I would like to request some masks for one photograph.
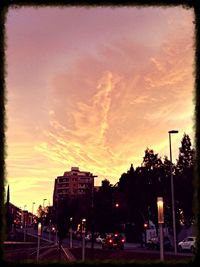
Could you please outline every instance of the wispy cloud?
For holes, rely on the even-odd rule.
[[[175,140],[177,149],[183,133],[192,134],[194,105],[193,99],[194,85],[194,58],[193,39],[194,29],[191,12],[180,8],[170,9],[128,9],[121,11],[103,9],[93,12],[79,8],[65,11],[42,10],[38,12],[25,10],[20,20],[16,23],[17,13],[13,13],[8,20],[8,73],[7,82],[8,94],[7,115],[8,119],[7,142],[7,176],[13,187],[17,200],[24,189],[27,200],[29,191],[39,191],[37,196],[39,200],[42,188],[48,188],[48,195],[52,196],[52,185],[55,177],[74,166],[78,166],[82,169],[90,171],[99,176],[96,184],[101,184],[101,179],[106,178],[110,179],[113,184],[118,180],[120,175],[129,168],[132,162],[136,168],[141,164],[146,146],[152,147],[157,153],[166,154],[168,147],[167,131],[175,127],[179,130],[179,134]],[[67,26],[74,24],[78,27],[72,28]],[[36,32],[36,25],[41,25]],[[40,183],[41,179],[46,184]],[[141,16],[143,22],[141,26]]]

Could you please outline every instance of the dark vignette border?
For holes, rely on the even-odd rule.
[[[112,1],[101,0],[97,2],[89,0],[82,1],[52,0],[1,0],[0,3],[0,208],[0,262],[1,266],[30,265],[35,266],[39,264],[29,263],[8,263],[4,261],[3,244],[5,236],[4,232],[5,228],[5,216],[4,203],[5,191],[4,184],[5,186],[6,168],[5,164],[6,154],[6,117],[5,106],[7,101],[6,98],[6,88],[5,84],[6,74],[6,59],[5,55],[6,45],[6,31],[5,26],[7,13],[10,8],[18,8],[31,6],[35,8],[50,6],[54,7],[81,6],[91,7],[104,6],[111,7],[130,6],[134,6],[138,8],[146,6],[163,7],[181,6],[188,9],[193,9],[195,21],[194,20],[195,28],[195,41],[194,39],[195,47],[195,58],[194,71],[193,75],[195,75],[195,94],[194,98],[195,108],[195,118],[196,122],[194,131],[195,131],[196,160],[195,173],[195,195],[194,193],[196,219],[197,223],[196,227],[197,243],[197,251],[195,257],[189,262],[155,262],[143,261],[117,262],[119,263],[111,262],[104,263],[100,262],[69,263],[64,265],[83,265],[87,266],[100,265],[109,266],[107,265],[120,266],[118,265],[125,266],[125,265],[138,267],[141,266],[174,266],[179,267],[188,266],[197,266],[200,261],[200,154],[200,148],[199,127],[198,120],[200,113],[200,106],[199,102],[200,94],[200,0],[148,0]],[[42,263],[38,265],[51,265],[49,266],[63,265],[63,263]]]

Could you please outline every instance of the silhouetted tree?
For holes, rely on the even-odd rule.
[[[194,164],[194,160],[195,152],[193,148],[190,146],[192,146],[191,141],[189,135],[188,135],[184,133],[184,135],[181,142],[181,146],[179,149],[179,154],[176,166],[176,172],[181,173],[183,173],[185,170],[193,168]]]
[[[94,206],[95,230],[104,233],[113,231],[113,227],[112,208],[112,194],[113,188],[108,179],[104,179],[102,182],[102,186],[100,188],[98,192],[96,192],[94,200]]]
[[[141,192],[143,189],[145,196],[145,201],[146,205],[145,210],[147,214],[148,219],[152,221],[156,224],[157,222],[157,197],[163,197],[164,195],[164,186],[163,186],[165,178],[164,177],[164,165],[160,157],[158,157],[158,154],[154,153],[153,149],[146,148],[145,152],[145,156],[144,156],[142,164],[143,168],[141,168],[141,172],[140,177],[141,175],[143,180],[143,185],[141,188]]]
[[[194,168],[195,152],[193,148],[192,147],[191,141],[189,135],[188,135],[184,133],[181,143],[181,147],[179,149],[179,154],[176,167],[175,176],[175,194],[180,207],[179,207],[182,213],[183,211],[183,217],[185,222],[190,222],[194,217],[194,212],[193,208],[194,204]]]
[[[45,210],[43,209],[42,205],[39,205],[37,211],[38,222],[44,223]]]

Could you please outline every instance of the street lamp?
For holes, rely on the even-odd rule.
[[[28,205],[24,205],[23,215],[23,219],[24,233],[24,243],[26,240],[26,222],[25,213],[25,209],[27,206]]]
[[[163,204],[163,199],[162,197],[158,197],[157,200],[158,216],[159,231],[160,233],[160,260],[162,261],[164,260],[164,256],[163,239],[163,225],[164,221]]]
[[[41,236],[42,227],[41,223],[38,223],[38,236],[37,251],[37,263],[39,259],[40,244],[40,240]]]
[[[73,245],[72,242],[72,223],[73,219],[74,218],[70,217],[70,230],[69,228],[70,234],[70,247],[71,249]]]
[[[45,201],[48,199],[43,199],[43,209],[44,207]]]
[[[32,215],[34,211],[34,206],[35,202],[33,202],[32,205]]]
[[[82,228],[81,226],[82,230],[81,228],[82,232],[82,261],[86,260],[85,259],[85,239],[86,225],[86,220],[84,217],[82,220],[82,226],[81,224]]]
[[[32,218],[31,216],[32,220],[31,221],[33,225],[33,218],[34,206],[35,202],[33,202],[32,205]]]
[[[44,211],[45,205],[44,207],[45,203],[45,201],[48,199],[43,199],[43,210],[42,215],[43,213],[42,218],[42,224],[44,227],[44,214],[45,216]],[[43,228],[42,227],[42,229],[43,229]]]
[[[174,253],[177,254],[177,246],[176,242],[177,244],[176,237],[176,228],[175,213],[175,209],[174,192],[174,185],[173,181],[172,164],[172,157],[171,140],[171,134],[175,134],[178,133],[178,130],[172,130],[168,132],[169,134],[169,140],[170,156],[170,167],[171,183],[171,188],[172,204],[172,208],[173,224],[173,228],[174,244]]]
[[[28,205],[24,205],[23,214],[23,225],[25,225],[25,209],[27,206]]]

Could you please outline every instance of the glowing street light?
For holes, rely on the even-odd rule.
[[[171,189],[172,205],[172,209],[173,225],[173,229],[174,245],[174,253],[177,254],[177,249],[176,232],[176,226],[175,209],[174,192],[174,184],[173,180],[172,163],[172,156],[171,139],[171,134],[175,134],[178,133],[178,130],[172,130],[168,132],[169,134],[169,141],[170,157],[170,167],[171,183]]]
[[[164,220],[163,203],[163,199],[162,197],[158,197],[157,200],[158,216],[159,231],[160,233],[160,260],[163,261],[164,259],[164,255],[163,238],[163,226]]]
[[[163,198],[162,197],[158,197],[157,200],[158,214],[158,222],[159,224],[163,224],[164,223],[164,219],[163,206]]]
[[[42,226],[41,223],[38,223],[38,237],[37,252],[37,263],[39,259],[40,242],[41,234],[42,230]]]

